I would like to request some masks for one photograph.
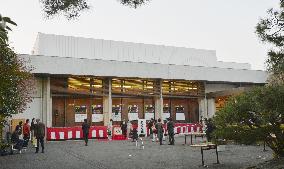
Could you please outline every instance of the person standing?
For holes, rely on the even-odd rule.
[[[153,123],[154,119],[152,117],[148,124],[149,133],[150,135],[150,139],[153,139]]]
[[[127,125],[125,120],[124,118],[120,126],[121,128],[122,134],[126,139],[127,137]]]
[[[36,123],[34,127],[34,134],[37,140],[36,154],[37,152],[38,154],[39,148],[39,143],[41,144],[42,152],[43,154],[44,152],[44,145],[45,131],[45,127],[44,123],[40,122],[40,119],[36,119]]]
[[[26,122],[23,126],[23,133],[24,145],[22,146],[27,147],[28,145],[28,144],[30,137],[30,130],[29,119],[26,119]]]
[[[131,137],[129,137],[132,125],[130,121],[128,119],[127,126],[127,137],[125,138],[129,139]]]
[[[113,121],[111,118],[110,121],[108,125],[108,139],[111,140],[112,140],[112,136],[113,132],[112,134],[113,130],[112,132],[113,126]]]
[[[167,127],[169,139],[169,145],[174,145],[175,140],[174,139],[174,125],[175,125],[171,117],[168,118],[169,120],[167,124]]]
[[[164,130],[163,129],[163,123],[162,125],[161,120],[159,117],[158,122],[159,123],[156,123],[155,127],[157,131],[157,136],[159,140],[161,146],[162,144],[163,146],[162,142]]]
[[[35,118],[32,118],[30,129],[31,135],[31,142],[33,145],[34,138],[34,134],[35,122]]]
[[[85,146],[88,146],[88,139],[90,126],[87,121],[87,119],[84,119],[84,121],[82,125],[83,137],[85,142]]]
[[[22,129],[22,123],[24,122],[20,121],[18,125],[17,124],[15,131],[16,129],[19,133],[20,136],[23,132]]]
[[[213,130],[214,132],[215,127],[213,123],[211,118],[210,117],[207,121],[206,128],[206,133],[207,141],[210,142],[211,142],[212,136]]]

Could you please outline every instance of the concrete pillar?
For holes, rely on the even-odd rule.
[[[112,89],[111,84],[111,79],[109,78],[110,79],[105,79],[103,85],[104,85],[103,87],[106,91],[105,96],[103,96],[103,106],[104,122],[104,126],[107,126],[109,122],[112,117],[112,98],[111,87]]]
[[[207,104],[208,110],[207,109],[208,112],[208,117],[211,118],[214,116],[216,111],[215,100],[214,98],[209,98],[211,99],[207,99],[208,106]]]
[[[46,127],[52,127],[52,102],[50,86],[50,77],[42,77],[42,102],[41,102],[42,104],[41,109],[42,107],[41,114],[41,120],[44,124],[45,122]]]
[[[199,119],[201,119],[201,115],[203,118],[208,118],[207,111],[207,99],[203,98],[201,99],[199,99]]]
[[[162,82],[160,79],[157,86],[158,88],[158,89],[160,92],[158,97],[155,97],[155,118],[156,120],[160,118],[162,119],[163,107],[163,103],[162,88]]]
[[[161,97],[156,97],[155,100],[155,119],[157,119],[161,118],[162,120],[163,106],[163,98]]]

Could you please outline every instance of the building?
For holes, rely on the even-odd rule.
[[[217,62],[216,52],[212,50],[206,50],[187,48],[124,42],[64,36],[39,33],[31,55],[20,55],[20,57],[26,59],[34,68],[33,72],[36,78],[36,91],[33,97],[33,101],[25,112],[14,116],[14,118],[40,118],[50,127],[78,126],[86,117],[96,125],[106,125],[111,118],[118,124],[122,119],[131,120],[157,118],[166,118],[171,116],[175,121],[191,123],[198,122],[201,116],[206,117],[212,117],[217,109],[222,105],[227,96],[241,92],[255,85],[263,85],[267,78],[267,73],[263,71],[252,70],[248,63]]]

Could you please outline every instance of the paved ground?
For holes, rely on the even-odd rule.
[[[188,169],[203,168],[201,165],[201,154],[199,148],[193,148],[188,145],[183,145],[184,140],[183,137],[178,137],[175,146],[165,145],[160,146],[158,143],[153,143],[149,140],[145,140],[145,149],[139,149],[130,141],[105,141],[91,140],[88,147],[84,146],[83,141],[74,141],[48,142],[46,145],[46,152],[44,153],[35,154],[33,148],[28,149],[27,151],[21,154],[17,154],[0,157],[0,169],[30,169],[34,168],[51,169],[72,169],[85,168],[108,169]],[[207,168],[220,168],[227,169],[244,168],[261,163],[272,158],[272,154],[271,150],[263,152],[261,146],[252,146],[228,145],[227,150],[219,153],[219,157],[221,164],[214,164],[216,160],[215,150],[205,151],[204,157]]]

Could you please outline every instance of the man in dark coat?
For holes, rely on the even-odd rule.
[[[84,119],[84,121],[82,125],[83,137],[85,142],[85,146],[89,145],[88,144],[88,139],[90,126],[87,121],[87,119]]]
[[[169,145],[174,145],[175,140],[174,139],[174,125],[175,125],[171,117],[170,116],[169,121],[167,124],[167,128],[169,137]]]
[[[206,129],[206,133],[207,141],[210,142],[211,142],[212,136],[213,130],[214,132],[215,127],[213,123],[211,118],[209,118],[206,125],[207,126]]]
[[[161,122],[161,120],[159,117],[158,122],[159,123],[156,123],[155,127],[157,131],[157,136],[159,139],[160,145],[162,145],[163,133],[164,132],[163,125]]]
[[[39,148],[39,143],[41,144],[42,152],[43,154],[44,152],[44,145],[45,131],[45,127],[44,123],[40,122],[40,119],[36,119],[37,124],[34,125],[34,134],[37,140],[36,154],[37,152],[38,154]]]

